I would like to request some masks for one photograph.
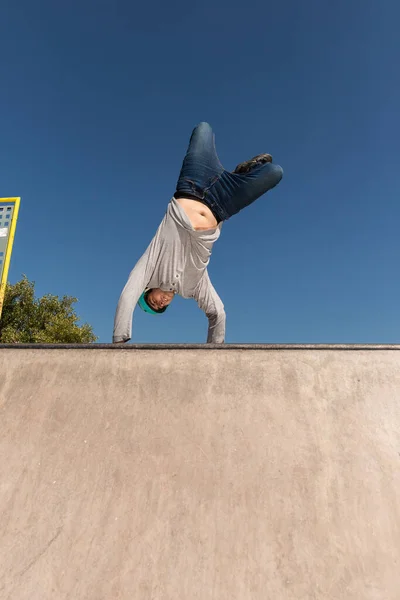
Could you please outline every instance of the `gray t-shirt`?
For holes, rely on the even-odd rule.
[[[213,245],[220,235],[222,223],[216,228],[204,231],[195,231],[185,212],[173,196],[168,206],[165,216],[149,246],[132,271],[120,297],[115,316],[113,338],[114,342],[131,340],[133,312],[141,295],[146,289],[159,288],[165,291],[172,291],[185,298],[194,298],[205,313],[209,321],[207,343],[223,343],[225,336],[225,313],[223,304],[211,283],[207,269],[211,255]]]

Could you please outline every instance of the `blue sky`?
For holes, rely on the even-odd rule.
[[[223,1],[139,3],[122,0],[71,0],[67,2],[5,0],[0,21],[1,197],[21,195],[22,202],[9,280],[15,283],[23,273],[36,282],[36,292],[78,296],[77,311],[82,320],[92,324],[100,342],[110,342],[117,299],[130,271],[151,240],[172,194],[192,128],[203,119],[214,127],[219,157],[227,169],[259,152],[270,152],[285,171],[281,185],[225,224],[214,251],[208,272],[227,309],[227,342],[291,343],[400,342],[400,205],[399,132],[400,80],[399,3],[394,0],[340,0],[334,4],[324,0],[236,3]],[[193,301],[177,298],[161,319],[135,311],[132,342],[205,342],[208,321]]]

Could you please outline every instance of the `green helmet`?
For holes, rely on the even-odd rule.
[[[169,306],[166,306],[160,310],[156,311],[151,308],[147,302],[146,297],[150,290],[148,290],[143,292],[138,301],[138,304],[143,311],[153,315],[159,315],[165,312],[168,307]]]

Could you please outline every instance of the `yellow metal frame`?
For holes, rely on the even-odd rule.
[[[2,275],[0,283],[0,318],[1,316],[3,307],[4,299],[8,277],[8,275],[11,259],[12,251],[15,235],[17,221],[19,212],[20,202],[20,197],[15,197],[11,198],[0,198],[0,202],[3,203],[14,204],[14,208],[9,231]]]

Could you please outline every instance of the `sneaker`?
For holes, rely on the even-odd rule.
[[[247,161],[241,163],[237,166],[233,172],[239,174],[244,174],[249,172],[255,168],[264,164],[268,163],[272,163],[272,156],[269,154],[260,154]]]

